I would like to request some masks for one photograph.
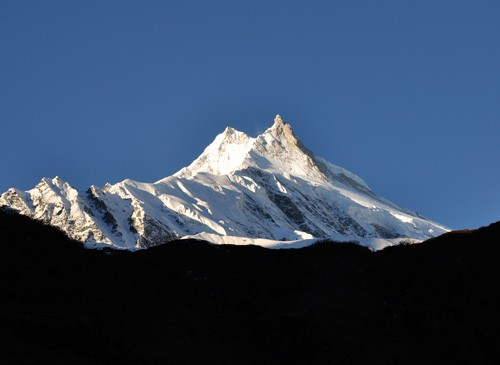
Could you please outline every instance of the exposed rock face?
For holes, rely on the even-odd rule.
[[[364,181],[352,173],[316,156],[302,144],[289,125],[278,114],[272,127],[254,139],[229,127],[215,139],[193,163],[171,176],[154,183],[142,183],[128,179],[114,185],[106,184],[102,189],[93,185],[85,192],[78,191],[58,177],[51,179],[45,178],[34,188],[26,192],[11,188],[0,197],[0,206],[6,206],[23,214],[61,228],[72,238],[89,243],[103,243],[122,248],[146,248],[184,237],[198,237],[221,243],[254,243],[270,247],[299,246],[311,243],[313,238],[330,238],[355,241],[375,249],[399,242],[403,238],[422,240],[447,232],[446,228],[375,195]]]

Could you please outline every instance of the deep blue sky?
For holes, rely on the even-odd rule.
[[[115,183],[128,177],[148,183],[172,174],[195,159],[227,124],[254,136],[268,128],[278,112],[293,126],[297,135],[314,153],[363,177],[376,193],[453,228],[478,227],[500,219],[500,1],[269,1],[232,1],[3,1],[0,5],[0,192],[14,186],[25,190],[33,187],[41,177],[58,175],[82,190],[93,184]]]

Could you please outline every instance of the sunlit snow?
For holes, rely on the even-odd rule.
[[[160,244],[179,238],[200,238],[216,243],[253,244],[273,248],[286,248],[301,247],[326,238],[342,241],[353,241],[376,250],[403,241],[420,241],[446,232],[447,228],[400,207],[374,194],[362,179],[348,171],[316,156],[300,142],[289,125],[276,115],[273,126],[254,138],[228,127],[211,143],[195,161],[175,174],[153,183],[143,183],[128,179],[113,185],[107,183],[103,189],[93,186],[87,191],[78,191],[60,178],[43,178],[36,187],[26,192],[10,189],[0,197],[0,205],[8,206],[24,214],[61,228],[72,237],[88,244],[104,244],[127,249],[142,248]]]

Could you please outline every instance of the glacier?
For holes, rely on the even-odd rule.
[[[91,186],[87,191],[79,191],[59,177],[42,179],[33,189],[26,191],[11,188],[0,196],[0,206],[60,228],[69,236],[90,246],[105,246],[124,249],[142,249],[185,238],[200,238],[214,243],[235,244],[254,244],[271,248],[302,247],[323,239],[356,242],[375,250],[403,242],[418,242],[448,232],[447,228],[376,195],[360,177],[313,154],[294,133],[292,127],[277,115],[272,126],[255,138],[229,127],[216,137],[197,159],[173,175],[150,184],[127,179],[112,185],[108,183],[103,187]]]

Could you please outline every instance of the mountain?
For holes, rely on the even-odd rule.
[[[227,127],[204,151],[196,160],[173,175],[152,183],[143,183],[128,179],[113,185],[107,184],[103,187],[92,186],[86,191],[79,191],[60,178],[44,178],[32,189],[27,192],[12,188],[0,196],[0,205],[62,229],[73,239],[91,244],[96,243],[129,249],[150,247],[181,238],[200,238],[216,243],[255,244],[267,247],[301,247],[326,238],[344,241],[354,241],[374,249],[396,244],[403,240],[423,240],[447,232],[447,228],[376,195],[363,180],[354,174],[315,155],[301,143],[289,124],[277,115],[271,128],[255,138]]]
[[[134,252],[123,250],[87,250],[55,228],[21,215],[0,212],[0,294],[0,338],[2,345],[1,363],[12,364],[51,363],[108,364],[166,363],[171,364],[287,364],[291,363],[326,364],[421,364],[425,363],[498,364],[500,360],[500,265],[500,222],[478,230],[448,233],[416,245],[400,245],[373,252],[366,248],[346,243],[318,243],[301,249],[285,250],[268,250],[255,246],[215,245],[189,239]]]

